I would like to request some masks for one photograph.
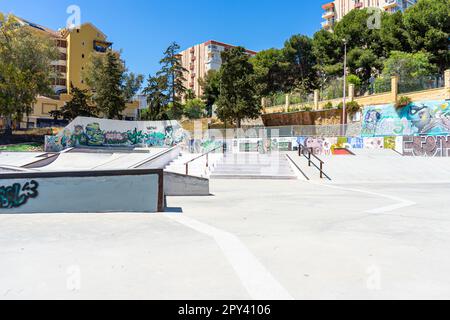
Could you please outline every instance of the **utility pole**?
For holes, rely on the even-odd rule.
[[[347,81],[346,77],[347,75],[347,40],[343,38],[344,48],[344,71],[343,98],[343,102],[342,121],[342,135],[345,135],[345,126],[347,122],[346,115],[346,109]]]

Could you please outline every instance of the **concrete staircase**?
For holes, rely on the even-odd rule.
[[[284,154],[261,154],[248,153],[244,154],[226,154],[221,162],[219,162],[213,171],[210,179],[267,179],[286,180],[297,179],[297,175],[293,171],[291,166]]]
[[[208,178],[216,166],[223,158],[223,153],[212,153],[208,155],[208,168],[207,165],[207,160],[206,156],[200,158],[194,161],[189,164],[189,170],[188,175],[197,177]],[[175,173],[186,175],[186,163],[202,155],[201,154],[183,153],[179,157],[170,163],[165,169],[165,171]]]

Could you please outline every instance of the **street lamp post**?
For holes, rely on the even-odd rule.
[[[343,101],[342,128],[342,133],[345,134],[345,126],[347,122],[346,115],[346,109],[347,81],[347,77],[346,79],[347,73],[347,40],[343,38],[344,48],[344,82],[343,87],[344,85],[343,92]]]

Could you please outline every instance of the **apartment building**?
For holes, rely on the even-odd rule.
[[[89,57],[93,54],[102,54],[112,47],[113,43],[107,41],[107,37],[104,33],[91,23],[85,23],[77,28],[71,29],[64,28],[56,31],[35,23],[31,22],[19,17],[15,16],[18,23],[22,26],[27,28],[37,35],[55,42],[59,52],[59,59],[52,62],[54,68],[55,74],[53,81],[54,97],[38,97],[36,102],[33,107],[33,112],[23,120],[20,127],[44,127],[64,125],[64,121],[59,121],[54,119],[50,116],[50,112],[61,108],[65,103],[71,99],[70,94],[70,84],[81,89],[88,89],[83,76],[85,70],[89,61]],[[130,119],[135,119],[137,114],[138,103],[133,101],[128,107],[124,114],[125,118]]]
[[[202,89],[199,83],[199,80],[205,77],[210,70],[219,70],[222,64],[221,53],[226,50],[235,46],[211,40],[204,43],[199,44],[185,50],[180,53],[180,57],[183,67],[188,70],[187,74],[185,76],[186,80],[185,87],[193,91],[198,98],[203,94]],[[258,52],[247,50],[247,53],[252,56]]]
[[[322,22],[322,27],[327,30],[331,30],[336,22],[341,20],[344,16],[352,10],[356,9],[371,8],[378,8],[387,12],[391,12],[402,11],[415,4],[418,0],[337,0],[324,4],[322,7],[325,12],[323,13],[322,18],[326,21]]]

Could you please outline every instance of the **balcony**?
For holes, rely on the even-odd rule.
[[[321,7],[325,10],[327,10],[332,8],[333,10],[335,6],[334,3],[335,2],[331,2],[326,4],[325,4]]]
[[[335,16],[335,12],[333,11],[329,11],[325,12],[322,16],[322,18],[327,20],[334,17]]]
[[[107,52],[107,50],[111,48],[113,44],[111,42],[107,42],[103,41],[94,40],[93,45],[95,51],[99,53],[103,53]]]
[[[359,3],[355,3],[355,9],[360,9],[364,7],[364,4],[361,2],[357,2]]]
[[[322,22],[322,26],[325,30],[326,28],[327,30],[332,28],[334,24],[335,23],[331,20],[327,20],[327,21]]]

